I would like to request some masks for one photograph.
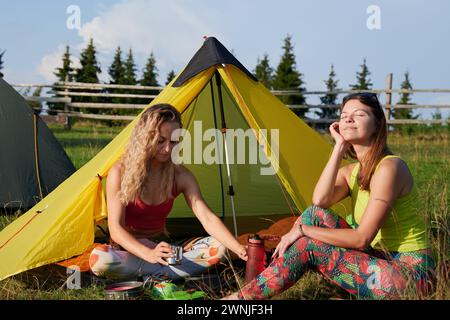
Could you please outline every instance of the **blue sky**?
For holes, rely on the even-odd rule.
[[[394,75],[394,88],[398,88],[407,69],[415,88],[450,88],[450,21],[448,17],[450,2],[442,0],[423,1],[417,0],[366,1],[362,0],[328,1],[308,1],[230,0],[226,1],[206,0],[165,1],[159,0],[99,1],[52,1],[48,0],[34,1],[17,0],[13,2],[3,0],[0,15],[0,49],[5,51],[5,79],[11,83],[49,83],[54,80],[52,73],[60,62],[65,45],[70,45],[75,64],[80,52],[90,37],[94,38],[103,72],[100,79],[107,81],[108,77],[106,72],[115,49],[119,44],[123,50],[133,49],[139,69],[143,68],[146,59],[152,50],[156,57],[161,83],[165,82],[166,75],[172,68],[178,73],[201,45],[203,35],[216,36],[250,70],[254,69],[257,59],[265,53],[269,55],[271,65],[275,68],[281,56],[283,39],[288,34],[292,35],[297,61],[297,68],[303,75],[307,90],[325,90],[323,81],[327,78],[331,64],[334,64],[340,86],[345,89],[355,81],[355,74],[364,57],[372,73],[371,78],[375,89],[385,88],[386,76],[391,71]],[[417,94],[412,97],[415,103],[450,104],[450,93],[436,94]],[[81,23],[79,30],[67,28],[66,23],[70,15],[66,11],[71,4],[80,7]],[[370,5],[376,5],[380,11],[380,30],[371,30],[366,26],[371,14],[366,11]],[[315,103],[316,98],[309,98],[311,103]],[[448,109],[443,109],[445,115],[449,114]]]

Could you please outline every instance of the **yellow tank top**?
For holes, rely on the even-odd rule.
[[[391,211],[372,242],[371,246],[376,249],[387,249],[388,251],[401,252],[414,251],[429,248],[427,239],[426,228],[424,217],[419,214],[414,202],[418,201],[416,188],[414,183],[411,192],[406,195],[395,200],[393,207]],[[350,190],[355,222],[359,224],[369,201],[370,191],[360,190],[357,180],[360,165],[358,162],[352,170],[350,181]],[[376,172],[382,160],[399,156],[389,155],[381,159],[375,170]]]

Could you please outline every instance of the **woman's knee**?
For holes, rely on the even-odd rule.
[[[301,223],[307,225],[318,225],[321,217],[316,213],[320,210],[326,210],[322,208],[315,205],[311,205],[304,210],[300,217],[301,219]]]
[[[108,267],[114,259],[111,252],[112,248],[108,245],[103,244],[95,246],[89,257],[89,265],[91,272],[97,276],[103,276]]]
[[[136,275],[141,264],[140,259],[125,251],[116,250],[109,245],[100,244],[96,246],[92,251],[89,258],[89,266],[92,273],[97,276],[112,279],[125,279]]]

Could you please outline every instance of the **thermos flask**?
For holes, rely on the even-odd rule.
[[[257,234],[249,237],[247,245],[248,246],[247,253],[248,258],[246,263],[245,278],[245,282],[247,283],[254,279],[255,277],[265,269],[266,265],[266,255],[264,243],[264,240],[260,238]]]

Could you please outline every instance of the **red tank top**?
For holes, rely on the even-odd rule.
[[[173,197],[157,205],[149,205],[143,202],[139,196],[135,201],[128,204],[125,211],[125,225],[136,230],[143,230],[155,232],[163,231],[166,223],[166,219],[172,208],[174,200],[178,195],[175,184],[172,193]]]

